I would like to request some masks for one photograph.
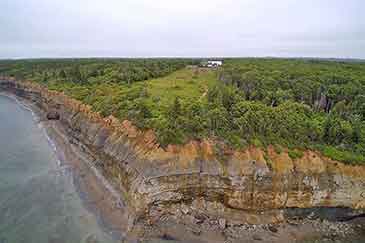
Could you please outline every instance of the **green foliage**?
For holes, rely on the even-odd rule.
[[[282,149],[280,145],[276,144],[274,144],[274,149],[277,154],[281,154],[282,153]]]
[[[297,159],[302,158],[304,154],[302,151],[298,150],[289,150],[288,153],[289,157],[294,160]]]
[[[251,140],[253,145],[259,148],[262,148],[263,147],[263,143],[257,138],[255,138]]]
[[[35,60],[25,60],[11,61],[5,60],[0,62],[0,72],[13,76],[21,76],[38,81],[44,80],[43,74],[45,71],[54,73],[52,80],[73,82],[79,84],[83,84],[91,82],[108,82],[129,84],[154,78],[165,76],[184,67],[188,64],[200,62],[199,60],[183,59],[37,59]],[[46,79],[46,82],[51,80]]]
[[[321,150],[324,155],[335,160],[347,163],[364,164],[365,164],[365,156],[361,154],[354,153],[349,151],[338,149],[334,147],[330,146],[323,146],[325,147],[321,147]]]
[[[20,80],[29,79],[45,85],[50,89],[60,91],[89,105],[103,116],[113,115],[121,120],[128,119],[142,129],[154,129],[162,146],[184,143],[191,139],[215,138],[238,149],[252,144],[262,147],[272,144],[277,152],[281,152],[283,146],[290,148],[288,155],[294,159],[302,156],[302,151],[295,148],[318,148],[327,156],[340,161],[360,163],[364,162],[365,150],[365,63],[339,62],[318,60],[252,59],[226,59],[223,68],[216,70],[201,69],[196,67],[183,68],[187,65],[199,63],[198,59],[49,59],[34,60],[0,61],[0,73],[13,76]]]

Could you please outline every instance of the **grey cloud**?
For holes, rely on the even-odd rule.
[[[165,0],[106,0],[102,1],[94,0],[1,0],[0,5],[0,58],[25,57],[124,56],[304,56],[365,58],[365,22],[362,14],[365,9],[365,3],[360,0],[309,0],[305,1],[287,0],[270,1],[258,0],[187,0],[183,1]]]

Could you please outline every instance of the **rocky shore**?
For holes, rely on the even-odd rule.
[[[166,242],[180,241],[185,242],[295,242],[309,238],[313,240],[320,239],[339,240],[363,233],[364,222],[360,216],[364,214],[365,202],[365,167],[347,165],[324,157],[314,151],[305,151],[303,157],[293,161],[285,150],[278,154],[272,146],[265,150],[253,147],[240,151],[235,151],[210,141],[194,141],[182,146],[170,145],[166,148],[161,148],[156,141],[153,131],[140,131],[128,121],[119,121],[113,117],[103,118],[89,107],[60,93],[54,92],[31,82],[18,82],[10,78],[0,79],[0,90],[13,94],[29,103],[32,109],[40,114],[49,135],[61,152],[61,157],[78,172],[76,180],[82,192],[86,192],[85,200],[89,206],[94,208],[112,231],[119,232],[120,238],[127,241]]]

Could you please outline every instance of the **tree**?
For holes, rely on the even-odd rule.
[[[191,138],[200,138],[203,136],[204,130],[206,126],[206,116],[204,110],[203,104],[198,100],[199,101],[194,101],[184,109],[184,116],[182,116],[182,128],[187,135]]]
[[[357,115],[356,115],[351,118],[352,132],[353,130],[352,137],[352,141],[354,144],[358,144],[361,143],[364,137],[363,138],[363,134],[365,131],[363,128],[363,122],[361,121],[361,117]]]
[[[49,78],[48,75],[48,74],[49,73],[45,72],[44,71],[42,81],[43,83],[47,83]]]
[[[76,65],[72,67],[70,71],[70,77],[72,82],[79,83],[84,83],[85,79],[84,81],[83,76],[80,70],[80,69],[79,65]]]
[[[246,100],[250,100],[254,98],[256,96],[254,95],[255,89],[258,85],[259,87],[260,79],[260,78],[258,74],[255,69],[255,71],[251,71],[244,73],[241,75],[241,79],[237,81],[238,85],[238,87],[244,91],[245,96]]]
[[[352,108],[356,114],[360,115],[361,119],[364,120],[365,120],[365,95],[362,94],[355,97],[353,103],[353,108]]]
[[[59,77],[62,79],[66,79],[67,77],[66,72],[62,69],[59,74]]]
[[[174,125],[175,128],[178,125],[176,124],[179,117],[182,116],[182,107],[180,102],[180,98],[178,97],[176,97],[172,105],[169,110],[169,117],[172,122]]]
[[[353,132],[351,124],[347,121],[342,120],[337,116],[333,114],[332,114],[327,117],[327,118],[324,124],[324,132],[323,137],[324,141],[328,144],[337,145],[343,142],[349,142],[352,138],[353,140]]]
[[[273,107],[275,107],[283,103],[288,100],[291,100],[293,96],[291,91],[289,90],[283,90],[279,88],[279,89],[273,92],[268,92],[268,94],[266,98],[266,102],[265,103]]]
[[[222,136],[223,138],[224,134],[228,131],[228,114],[226,110],[223,106],[218,106],[214,108],[209,110],[207,115],[208,117],[209,124],[209,128],[212,134],[213,135],[218,136]]]
[[[338,116],[343,119],[346,119],[348,117],[349,111],[350,111],[348,105],[347,107],[346,101],[343,100],[335,104],[332,110],[332,112]]]

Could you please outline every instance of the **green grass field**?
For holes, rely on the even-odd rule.
[[[206,69],[190,68],[184,68],[173,73],[165,77],[150,80],[146,81],[148,93],[152,102],[158,100],[158,105],[165,106],[170,104],[174,101],[175,97],[179,97],[183,102],[189,102],[190,100],[203,99],[208,91],[209,87],[217,83],[217,71],[213,70]]]

